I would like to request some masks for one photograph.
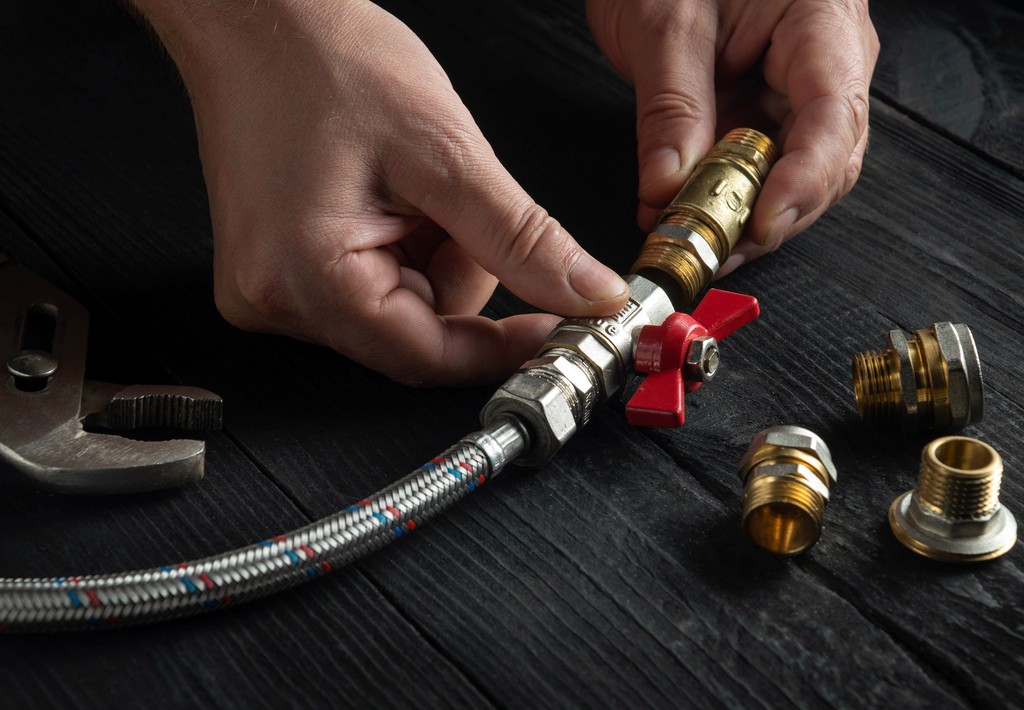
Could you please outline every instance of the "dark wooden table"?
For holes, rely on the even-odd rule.
[[[308,587],[221,613],[131,631],[0,638],[1,706],[566,706],[1020,706],[1024,701],[1024,544],[994,563],[948,566],[913,556],[893,539],[884,516],[891,499],[913,485],[924,437],[905,440],[859,425],[849,372],[852,353],[881,347],[886,331],[950,320],[972,326],[986,377],[985,420],[964,432],[993,444],[1006,463],[1001,499],[1024,523],[1024,150],[1024,14],[1013,1],[904,0],[878,3],[872,10],[884,46],[872,93],[872,141],[862,178],[852,193],[801,238],[722,281],[721,286],[759,296],[764,316],[727,342],[721,378],[691,397],[686,427],[672,432],[631,429],[614,410],[605,411],[543,471],[512,470],[409,539]],[[211,294],[210,227],[189,105],[174,71],[146,31],[110,3],[5,2],[0,48],[0,246],[78,297],[93,313],[91,374],[102,380],[195,384],[219,392],[227,403],[226,430],[209,438],[207,478],[183,490],[118,498],[72,498],[5,487],[0,502],[0,574],[8,577],[115,571],[191,559],[262,539],[337,510],[408,472],[477,425],[477,413],[492,389],[418,390],[398,386],[317,346],[236,331],[219,319]],[[440,59],[510,171],[597,256],[620,271],[628,268],[643,237],[634,224],[635,148],[631,91],[597,55],[578,4],[512,0],[460,3],[385,2],[419,33]],[[740,535],[737,463],[754,432],[778,422],[805,425],[826,438],[840,472],[818,546],[795,560],[763,554]],[[500,294],[489,309],[500,316],[523,306]]]

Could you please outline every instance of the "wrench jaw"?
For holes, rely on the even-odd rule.
[[[184,485],[203,478],[205,446],[201,440],[187,439],[144,440],[117,435],[116,431],[171,428],[189,430],[209,430],[221,428],[223,404],[218,396],[201,388],[166,386],[128,386],[84,380],[89,313],[74,299],[20,265],[0,262],[0,367],[7,366],[0,382],[0,463],[6,463],[23,482],[63,493],[103,494],[140,492]],[[29,346],[29,320],[40,312],[48,317],[50,332],[41,338],[34,335]],[[48,367],[27,379],[25,373],[26,352],[30,354],[29,364],[43,362]],[[45,344],[40,352],[37,342]]]
[[[182,486],[201,479],[204,474],[205,445],[203,441],[184,439],[146,441],[130,439],[114,434],[87,432],[69,425],[59,429],[16,450],[0,445],[0,455],[13,469],[22,481],[43,489],[66,494],[102,494],[135,493]]]

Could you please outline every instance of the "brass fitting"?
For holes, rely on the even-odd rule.
[[[853,378],[854,392],[861,419],[867,423],[876,423],[883,426],[900,426],[904,433],[911,434],[921,430],[958,431],[968,424],[980,421],[983,415],[983,393],[980,361],[971,330],[965,325],[942,322],[914,332],[909,338],[900,330],[893,330],[888,333],[886,349],[878,352],[857,354],[853,360]]]
[[[753,129],[739,128],[728,132],[700,163],[681,190],[660,216],[654,231],[647,238],[631,271],[655,282],[667,292],[677,310],[685,310],[694,301],[728,257],[739,238],[766,177],[777,156],[776,146],[768,137]]]
[[[831,487],[837,482],[837,472],[828,448],[822,439],[802,426],[772,426],[755,435],[739,467],[739,476],[744,485],[742,504],[742,525],[752,541],[770,552],[787,555],[796,555],[811,547],[819,537]]]
[[[923,450],[917,488],[901,495],[890,506],[888,517],[892,530],[901,543],[917,553],[932,559],[951,562],[968,562],[988,560],[999,556],[1011,549],[1016,540],[1016,522],[1013,515],[999,503],[999,492],[1003,467],[1001,457],[991,446],[973,438],[961,436],[948,436],[931,441]]]

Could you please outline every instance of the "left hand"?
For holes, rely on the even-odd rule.
[[[858,178],[868,138],[868,89],[880,46],[868,13],[867,0],[587,0],[587,16],[597,43],[610,62],[634,85],[637,96],[640,226],[650,230],[660,209],[666,206],[719,136],[739,124],[757,128],[777,138],[782,155],[769,175],[741,240],[719,272],[720,277],[745,262],[773,250],[808,226],[850,190]]]

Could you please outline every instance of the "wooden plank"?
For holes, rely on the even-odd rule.
[[[871,4],[871,14],[879,33],[882,49],[873,85],[876,94],[976,149],[1020,177],[1024,176],[1024,160],[1019,149],[1024,136],[1024,125],[1020,118],[1024,92],[1024,50],[1019,39],[1024,35],[1024,8],[1017,2],[992,0],[981,3],[965,3],[954,0],[902,0],[898,2],[880,2]]]
[[[692,399],[685,429],[648,435],[627,428],[613,411],[605,412],[544,472],[510,472],[420,535],[310,589],[223,616],[172,626],[169,649],[164,629],[101,637],[130,678],[89,690],[95,705],[152,685],[171,701],[235,697],[257,704],[303,704],[279,689],[289,680],[349,682],[340,698],[395,703],[391,688],[457,704],[489,699],[504,704],[799,705],[873,703],[1010,704],[1021,697],[1020,611],[1014,608],[1022,552],[977,569],[943,568],[917,561],[891,541],[883,519],[888,500],[911,484],[919,446],[866,431],[855,424],[847,371],[850,353],[879,345],[886,329],[951,317],[975,326],[993,395],[982,435],[1005,451],[1009,467],[1020,462],[1019,278],[1019,245],[1001,245],[997,237],[1019,227],[1020,182],[997,181],[1000,172],[877,105],[875,139],[864,179],[856,192],[807,236],[722,283],[760,296],[765,318],[726,343],[726,373]],[[219,322],[210,300],[208,224],[187,113],[168,76],[129,34],[114,58],[74,67],[4,79],[5,89],[20,88],[17,119],[0,122],[0,187],[6,207],[64,267],[74,266],[90,306],[115,323],[132,324],[135,338],[175,379],[209,386],[227,397],[230,441],[210,471],[237,485],[284,491],[300,518],[324,514],[388,482],[470,429],[487,390],[419,391],[398,387],[317,347],[236,332]],[[452,77],[499,150],[534,193],[601,257],[625,269],[640,237],[632,223],[632,109],[621,84],[583,41],[558,52],[555,34],[582,37],[581,24],[560,10],[538,16],[513,4],[478,10],[504,16],[506,23],[484,28],[481,16],[415,6],[429,36],[449,36],[476,61]],[[770,558],[755,551],[739,536],[736,463],[752,433],[768,423],[808,424],[827,438],[841,467],[822,543],[799,562]],[[68,702],[75,684],[103,676],[99,663],[72,669],[95,637],[20,640],[5,665],[25,701]],[[547,69],[553,54],[565,70],[586,66],[590,80],[559,89],[566,77]],[[130,102],[88,80],[98,74],[137,87]],[[149,528],[183,515],[174,499],[153,504]],[[65,644],[68,658],[39,675],[24,659],[42,659]],[[227,526],[261,525],[242,509],[219,510]],[[1020,483],[1008,480],[1004,500],[1020,511]],[[56,131],[51,117],[71,114],[75,123]],[[120,551],[131,562],[155,547]],[[515,301],[499,297],[492,308],[507,313]],[[516,89],[495,103],[493,85]],[[544,117],[522,96],[541,96]],[[365,629],[362,615],[392,624]],[[462,679],[446,699],[447,675]],[[322,690],[305,704],[333,700]],[[411,637],[419,651],[398,651]],[[307,628],[324,615],[332,626]],[[284,660],[261,650],[280,646]]]

